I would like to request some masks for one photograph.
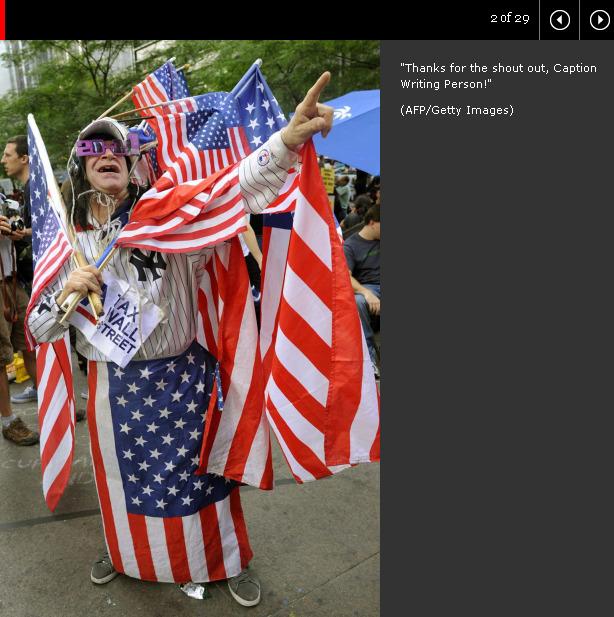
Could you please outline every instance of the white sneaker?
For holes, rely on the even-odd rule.
[[[32,386],[28,386],[20,393],[15,395],[11,395],[11,403],[26,403],[33,402],[37,401],[37,390]]]
[[[80,393],[80,397],[85,400],[88,400],[88,396],[89,396],[87,391],[83,391]]]

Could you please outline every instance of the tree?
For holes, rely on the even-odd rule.
[[[292,111],[302,99],[306,91],[316,80],[324,70],[331,70],[332,80],[325,92],[326,99],[332,99],[353,90],[379,88],[379,41],[315,40],[222,40],[208,42],[206,50],[209,61],[203,66],[199,66],[197,58],[204,51],[200,41],[178,41],[173,52],[184,62],[195,62],[195,67],[190,72],[188,78],[193,92],[216,90],[230,90],[241,76],[258,57],[263,60],[262,70],[270,87],[286,113]]]
[[[131,58],[133,41],[66,41],[46,40],[23,42],[19,49],[14,49],[3,55],[3,60],[10,65],[32,65],[32,77],[36,84],[20,93],[10,93],[0,99],[0,139],[4,141],[10,136],[26,132],[27,114],[33,113],[45,142],[52,164],[57,168],[65,167],[68,155],[74,143],[77,131],[89,122],[100,115],[109,101],[115,100],[119,92],[125,91],[135,78],[133,66],[126,71],[117,70],[118,57],[127,52]]]
[[[34,64],[33,77],[36,84],[21,93],[12,93],[0,98],[0,139],[3,144],[9,136],[26,132],[27,113],[34,114],[54,167],[63,170],[79,129],[100,115],[154,69],[174,55],[176,67],[188,64],[187,80],[193,94],[215,91],[229,91],[258,57],[263,59],[262,70],[272,90],[286,113],[291,112],[323,70],[331,70],[332,80],[325,92],[326,101],[352,90],[379,88],[379,41],[287,40],[249,40],[165,41],[151,46],[152,52],[143,62],[133,63],[133,50],[144,41],[45,40],[41,41],[25,41],[2,58],[7,63],[17,65],[28,63]],[[132,102],[128,101],[116,109],[114,113],[134,108]],[[117,66],[123,54],[130,58],[125,69]]]

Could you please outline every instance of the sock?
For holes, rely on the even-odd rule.
[[[8,428],[12,422],[16,419],[16,417],[13,412],[9,417],[0,416],[3,428]]]

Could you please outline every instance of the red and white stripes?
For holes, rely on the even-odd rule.
[[[220,177],[215,176],[196,182],[187,183],[159,192],[152,189],[140,200],[133,213],[132,220],[122,231],[118,240],[119,245],[132,246],[167,252],[193,251],[219,243],[246,229],[243,203],[238,178],[238,171],[236,167]]]
[[[264,413],[263,380],[253,299],[242,250],[236,237],[229,244],[216,247],[213,258],[208,264],[201,283],[199,304],[202,327],[202,344],[219,359],[224,397],[224,410],[220,412],[214,402],[210,406],[200,459],[200,471],[214,473],[264,489],[271,489],[273,476],[269,432]]]
[[[70,356],[70,342],[67,332],[62,340],[51,343],[41,344],[37,350],[38,398],[41,462],[43,481],[43,494],[49,508],[53,511],[68,483],[73,456],[74,444],[75,406],[74,401],[72,371]]]
[[[323,189],[312,145],[308,144],[303,153],[303,163],[292,231],[272,229],[265,245],[261,340],[266,383],[266,403],[267,415],[294,476],[300,482],[316,479],[336,472],[352,464],[379,460],[379,399],[356,308],[347,268],[326,194]]]

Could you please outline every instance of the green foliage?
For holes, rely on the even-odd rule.
[[[331,70],[332,79],[324,94],[324,101],[354,90],[379,88],[379,41],[285,40],[184,40],[157,42],[144,50],[145,59],[120,72],[113,70],[113,64],[122,53],[131,52],[147,41],[74,41],[48,40],[23,42],[21,49],[2,56],[6,63],[21,64],[38,61],[37,68],[31,74],[38,84],[19,94],[12,93],[0,98],[0,148],[10,136],[26,132],[26,116],[33,112],[55,169],[62,169],[79,130],[118,100],[151,71],[171,57],[175,57],[175,66],[189,65],[187,80],[193,94],[230,90],[257,57],[263,60],[262,70],[272,90],[286,113],[291,112],[323,70]],[[112,113],[133,109],[132,101],[127,101]]]

